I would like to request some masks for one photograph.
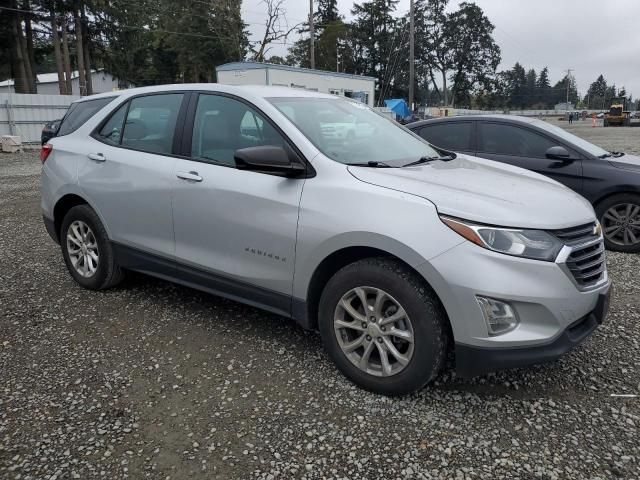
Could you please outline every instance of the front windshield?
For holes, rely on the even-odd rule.
[[[557,136],[597,157],[608,155],[607,151],[559,127],[540,120],[534,120],[534,124],[540,128],[556,135]]]
[[[364,104],[338,98],[304,97],[281,97],[268,100],[281,112],[327,157],[344,164],[365,164],[375,162],[389,166],[397,167],[424,157],[438,157],[439,153],[422,139],[383,115],[377,113]]]

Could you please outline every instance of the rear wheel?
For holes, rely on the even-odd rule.
[[[447,341],[446,317],[435,295],[416,274],[400,263],[386,258],[370,258],[348,265],[336,273],[327,284],[321,297],[319,312],[319,326],[326,350],[343,374],[359,386],[371,391],[388,395],[406,394],[422,387],[436,376],[444,364]]]
[[[69,272],[76,282],[85,288],[96,290],[106,289],[116,285],[123,279],[123,273],[115,259],[113,249],[103,225],[96,213],[87,205],[79,205],[70,209],[65,216],[61,228],[60,237],[63,256]]]
[[[597,214],[602,226],[606,247],[610,250],[631,253],[635,253],[640,252],[640,195],[632,194],[620,194],[608,198],[597,206]]]

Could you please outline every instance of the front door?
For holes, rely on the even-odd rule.
[[[565,145],[560,145],[551,138],[524,127],[510,124],[495,122],[478,122],[477,156],[524,168],[549,177],[579,193],[583,192],[582,163],[579,154]],[[546,151],[553,146],[564,146],[571,154],[571,158],[567,160],[550,159],[546,157]]]
[[[191,131],[189,159],[179,159],[175,166],[173,201],[173,210],[176,245],[176,260],[183,265],[203,271],[199,283],[210,277],[223,288],[212,287],[232,296],[235,290],[239,297],[255,297],[255,303],[281,313],[288,313],[293,280],[298,212],[304,180],[235,169],[234,153],[237,149],[265,145],[285,146],[286,141],[271,123],[247,103],[228,96],[212,94],[199,94],[193,118],[193,128],[185,127],[185,132]]]

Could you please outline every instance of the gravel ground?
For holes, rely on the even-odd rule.
[[[58,248],[45,233],[39,210],[37,153],[0,155],[0,479],[125,478],[300,479],[420,479],[640,479],[640,398],[615,397],[611,394],[640,394],[639,255],[609,254],[608,264],[617,288],[608,321],[578,349],[553,364],[462,380],[447,372],[422,392],[396,400],[363,392],[341,377],[325,355],[318,335],[305,332],[288,320],[230,301],[140,275],[131,275],[120,288],[100,293],[82,290],[70,280]],[[640,129],[593,129],[579,124],[570,129],[611,149],[640,152]]]

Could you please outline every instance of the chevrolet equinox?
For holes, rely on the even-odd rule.
[[[437,375],[452,350],[457,372],[463,376],[553,360],[585,339],[605,319],[610,291],[602,235],[592,207],[585,199],[550,178],[516,167],[437,150],[412,132],[356,101],[307,91],[276,87],[195,84],[148,87],[86,97],[71,105],[56,134],[41,150],[43,220],[51,237],[60,244],[64,260],[73,279],[84,288],[102,290],[118,284],[127,270],[138,271],[239,301],[297,320],[306,329],[319,330],[328,354],[344,375],[363,388],[389,395],[406,393],[424,386]]]

